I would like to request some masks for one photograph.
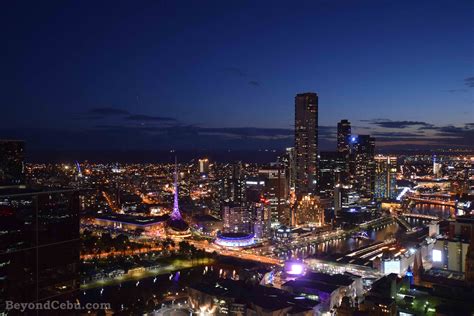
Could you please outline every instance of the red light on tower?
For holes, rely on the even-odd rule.
[[[270,202],[262,196],[260,199],[260,202],[266,204],[267,204]]]

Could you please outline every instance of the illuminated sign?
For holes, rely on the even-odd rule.
[[[441,250],[433,249],[432,254],[432,258],[433,262],[442,262],[442,254]]]

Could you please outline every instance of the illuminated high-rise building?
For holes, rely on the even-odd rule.
[[[319,196],[327,198],[331,198],[334,193],[334,188],[336,184],[343,183],[344,176],[348,174],[348,167],[347,162],[345,157],[342,153],[338,152],[332,152],[322,151],[319,156],[319,173],[318,188]]]
[[[397,195],[396,188],[397,158],[392,156],[385,156],[379,155],[375,157],[375,185],[374,198],[379,199],[395,199]]]
[[[351,151],[350,158],[350,170],[352,183],[355,190],[364,198],[372,198],[375,187],[375,162],[374,158],[375,150],[375,139],[369,135],[351,135],[350,138]]]
[[[25,145],[23,141],[0,140],[0,188],[5,188],[9,187],[11,188],[25,186],[24,154],[24,149]]]
[[[351,125],[349,121],[345,119],[340,121],[337,125],[337,151],[343,154],[346,158],[349,156],[350,150],[349,138],[351,134]]]
[[[315,93],[303,93],[296,95],[295,100],[295,172],[295,192],[298,199],[308,194],[315,194],[317,186],[318,166],[318,95]]]
[[[270,237],[271,219],[271,213],[270,208],[268,204],[263,202],[255,202],[250,204],[250,211],[253,229],[254,236],[257,240],[261,240]]]
[[[285,176],[287,180],[289,189],[294,191],[295,185],[295,151],[294,147],[288,147],[290,148],[286,148],[285,154],[280,157],[278,161],[284,166],[285,172]]]
[[[351,128],[351,123],[345,119],[338,122],[337,127],[337,151],[341,156],[344,162],[345,166],[341,170],[339,174],[338,182],[342,184],[348,184],[350,176],[349,170],[350,158],[350,152],[351,148],[350,144]]]
[[[225,172],[216,176],[219,178],[220,186],[219,185],[220,196],[221,201],[229,201],[237,203],[242,203],[245,199],[245,176],[243,170],[242,162],[238,161],[237,162],[230,164],[225,168]]]
[[[208,174],[210,169],[209,168],[210,162],[209,164],[209,159],[205,158],[203,159],[199,159],[199,173],[202,174],[206,175]]]
[[[268,205],[271,210],[271,218],[273,223],[287,223],[289,220],[288,200],[289,192],[288,184],[283,167],[279,165],[261,167],[258,172],[260,176],[265,182],[265,188],[263,192],[263,196],[268,204]]]
[[[436,177],[441,178],[442,176],[442,163],[436,159],[436,156],[433,156],[433,175]]]
[[[308,225],[322,226],[324,223],[324,209],[320,203],[319,197],[307,195],[302,197],[302,199],[298,202],[296,218],[297,225],[310,224]]]
[[[252,231],[251,218],[251,213],[248,208],[231,202],[222,204],[221,214],[223,221],[223,233],[243,233],[247,234]]]

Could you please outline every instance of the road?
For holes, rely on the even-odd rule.
[[[144,248],[134,249],[128,249],[124,251],[116,251],[104,252],[97,254],[83,254],[80,256],[81,260],[90,260],[96,258],[106,258],[109,256],[126,256],[139,254],[143,254],[148,252],[157,251],[162,251],[162,247],[142,247]]]
[[[241,250],[243,249],[236,250],[226,249],[214,244],[207,241],[199,241],[189,240],[188,242],[196,247],[196,248],[205,250],[207,252],[212,252],[216,251],[219,255],[234,257],[242,259],[247,260],[255,261],[264,263],[278,265],[282,263],[281,260],[272,257],[251,253],[249,252],[253,250]]]

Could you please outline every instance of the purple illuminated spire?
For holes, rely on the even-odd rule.
[[[174,199],[173,210],[170,216],[172,221],[182,220],[182,218],[179,210],[178,199],[178,177],[177,164],[177,160],[175,157],[175,163],[174,182]]]

